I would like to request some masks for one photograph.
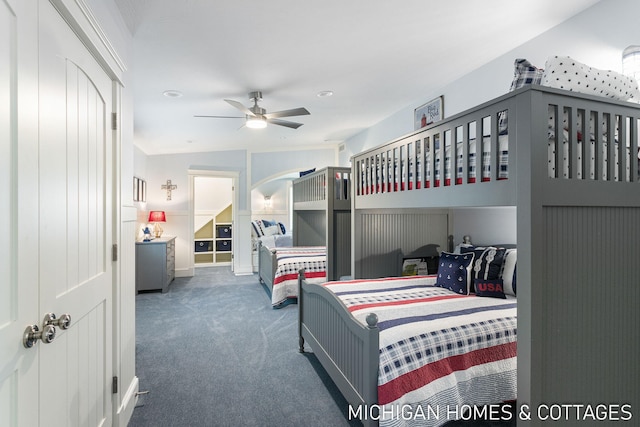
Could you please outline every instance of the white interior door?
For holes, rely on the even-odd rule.
[[[38,352],[23,347],[22,336],[26,326],[38,321],[38,258],[37,225],[38,214],[37,191],[37,87],[35,79],[37,75],[37,16],[35,7],[30,7],[24,0],[0,0],[0,230],[0,339],[0,426],[38,426],[38,413],[33,406],[38,400]]]
[[[0,235],[0,426],[86,426],[111,425],[112,326],[112,265],[110,250],[112,242],[113,174],[111,115],[112,82],[48,0],[0,0],[0,225],[3,231]],[[71,326],[66,330],[59,327],[53,341],[47,344],[36,338],[29,349],[24,345],[25,327],[35,325],[42,331],[44,314],[49,312],[60,316],[66,313],[71,316]]]
[[[55,9],[47,2],[41,2],[39,17],[39,245],[39,292],[41,313],[52,312],[59,316],[67,312],[73,320],[68,330],[59,330],[53,343],[40,346],[40,412],[48,416],[40,421],[48,425],[83,426],[110,425],[111,411],[112,344],[111,337],[112,263],[111,259],[112,233],[112,189],[113,183],[111,113],[112,82],[107,75]],[[49,424],[50,419],[61,422]]]

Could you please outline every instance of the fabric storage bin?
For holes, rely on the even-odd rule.
[[[231,226],[216,226],[216,237],[221,238],[230,238],[231,236]]]
[[[213,241],[196,241],[195,244],[195,252],[209,252],[213,251]]]
[[[220,241],[216,241],[216,251],[222,252],[225,251],[231,251],[231,240],[218,240]]]

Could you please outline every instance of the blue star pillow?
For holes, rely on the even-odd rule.
[[[459,294],[469,295],[469,286],[471,282],[471,273],[474,256],[473,252],[462,254],[455,254],[446,252],[442,252],[439,259],[438,274],[435,286],[443,287]]]

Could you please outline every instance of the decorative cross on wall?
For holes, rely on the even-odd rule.
[[[171,180],[168,179],[166,183],[166,184],[161,185],[161,189],[166,189],[167,193],[167,199],[165,200],[170,201],[171,199],[171,191],[177,189],[177,185],[172,185],[172,184]]]

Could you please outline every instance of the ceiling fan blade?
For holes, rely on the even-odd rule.
[[[246,118],[242,116],[223,116],[205,115],[194,115],[194,117],[203,118]]]
[[[294,129],[296,129],[303,125],[302,123],[299,123],[288,121],[276,119],[271,119],[267,118],[266,122],[273,124],[288,127]]]
[[[255,116],[255,114],[249,109],[241,103],[237,101],[228,99],[224,99],[226,102],[233,106],[247,115],[251,116]]]
[[[293,109],[267,113],[263,115],[268,119],[293,116],[308,115],[311,113],[305,108],[302,107]]]

